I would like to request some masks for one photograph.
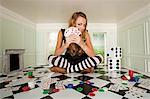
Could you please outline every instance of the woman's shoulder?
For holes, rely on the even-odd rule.
[[[87,29],[85,32],[85,36],[86,38],[89,37],[89,33]]]
[[[65,36],[64,35],[65,29],[60,29],[58,35],[59,35],[59,39],[61,39],[65,40]]]

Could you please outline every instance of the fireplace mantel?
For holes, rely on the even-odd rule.
[[[5,55],[14,54],[23,54],[25,51],[25,49],[6,49],[5,51]]]

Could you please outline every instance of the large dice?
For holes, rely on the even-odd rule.
[[[116,70],[120,70],[121,68],[121,60],[117,58],[108,58],[108,70],[111,71]]]
[[[116,58],[122,58],[122,49],[119,47],[112,47],[114,48],[110,48],[112,49],[108,52],[107,57]]]

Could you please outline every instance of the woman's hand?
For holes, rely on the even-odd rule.
[[[75,43],[79,45],[81,41],[81,37],[77,35],[74,35],[73,38],[73,43]]]
[[[74,35],[69,35],[71,36],[66,37],[66,43],[67,47],[72,43],[74,43]]]

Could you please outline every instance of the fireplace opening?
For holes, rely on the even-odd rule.
[[[10,54],[10,71],[18,70],[19,68],[19,54]]]

